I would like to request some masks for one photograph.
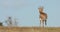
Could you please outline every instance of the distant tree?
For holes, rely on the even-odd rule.
[[[17,19],[15,17],[14,21],[14,25],[17,26]]]
[[[4,22],[7,23],[7,26],[17,26],[17,21],[15,17],[13,21],[11,17],[7,17],[9,18]]]
[[[7,26],[12,26],[12,18],[11,17],[7,17],[9,18],[4,22],[7,23]]]

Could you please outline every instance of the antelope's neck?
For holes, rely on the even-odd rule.
[[[44,12],[40,12],[40,14],[44,14]]]

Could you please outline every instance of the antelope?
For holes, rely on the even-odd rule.
[[[39,7],[41,8],[38,8],[40,15],[39,14],[40,24],[41,25],[44,27],[44,22],[45,24],[46,25],[47,25],[46,21],[47,23],[47,14],[43,11],[43,7]]]

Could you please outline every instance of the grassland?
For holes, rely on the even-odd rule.
[[[44,27],[46,28],[38,27],[6,27],[0,26],[0,32],[60,32],[60,27]]]

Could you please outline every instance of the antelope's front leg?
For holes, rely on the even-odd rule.
[[[41,27],[42,23],[41,21],[42,21],[40,17],[40,25]]]

